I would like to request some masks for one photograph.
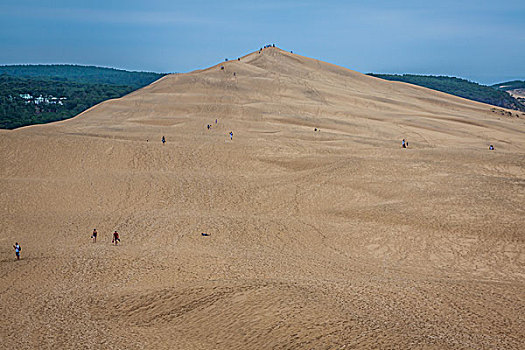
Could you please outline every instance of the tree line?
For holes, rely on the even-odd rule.
[[[525,89],[525,81],[519,80],[513,80],[515,81],[510,81],[496,84],[492,85],[492,87],[497,89],[506,91],[510,90],[521,89]]]
[[[487,86],[459,78],[446,76],[433,76],[406,74],[401,75],[393,74],[382,74],[368,73],[368,75],[387,80],[404,82],[425,87],[447,93],[468,99],[514,110],[525,111],[525,106],[516,99],[506,92]]]
[[[41,78],[50,79],[56,81],[67,81],[80,83],[118,85],[125,85],[130,86],[136,89],[144,86],[162,77],[164,74],[149,72],[135,72],[110,68],[92,66],[70,65],[5,65],[0,67],[0,75],[5,74],[16,77],[35,78]]]
[[[121,97],[160,78],[163,74],[144,72],[131,72],[106,68],[77,66],[71,65],[22,65],[18,66],[0,66],[0,128],[11,129],[34,124],[39,124],[68,119],[105,100]]]

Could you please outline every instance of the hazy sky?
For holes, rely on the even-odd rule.
[[[458,76],[486,84],[515,79],[525,79],[525,0],[473,1],[428,1],[313,1],[283,0],[249,1],[166,0],[154,1],[116,0],[90,1],[58,0],[37,1],[0,0],[0,64],[39,63],[68,63],[107,66],[133,70],[142,70],[162,72],[185,72],[213,65],[227,57],[234,58],[257,49],[266,43],[274,43],[283,49],[336,64],[362,72],[438,74]]]

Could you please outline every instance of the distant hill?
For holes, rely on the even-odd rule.
[[[525,111],[525,104],[522,103],[508,93],[491,87],[472,82],[467,80],[454,77],[444,76],[432,76],[405,74],[401,75],[391,74],[381,74],[369,73],[368,75],[387,80],[404,82],[429,88],[472,100],[510,109]]]
[[[116,85],[125,85],[130,86],[136,89],[147,85],[163,76],[164,74],[149,72],[135,72],[111,68],[107,68],[92,66],[70,65],[9,65],[5,66],[0,66],[0,74],[6,74],[11,76],[29,78],[44,78],[59,81],[69,81],[79,83],[90,83]]]
[[[0,128],[11,129],[28,125],[46,123],[70,118],[95,105],[107,99],[118,98],[159,79],[165,74],[146,72],[135,72],[90,66],[66,65],[14,65],[10,66],[0,66]]]
[[[509,93],[512,97],[516,98],[519,102],[525,105],[525,81],[519,80],[515,80],[513,81],[505,82],[493,85],[491,86],[494,88]]]
[[[525,89],[525,81],[519,80],[515,80],[513,81],[505,82],[497,84],[490,86],[499,90],[506,91],[516,89]]]

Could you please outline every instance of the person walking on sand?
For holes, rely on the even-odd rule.
[[[17,241],[14,246],[13,244],[13,247],[15,251],[15,253],[17,260],[20,260],[20,255],[21,247]]]
[[[161,140],[164,145],[166,142],[166,140],[164,136],[163,135]]]
[[[114,231],[113,236],[112,244],[113,242],[116,245],[118,245],[118,242],[120,242],[119,233],[116,231]]]
[[[93,239],[93,243],[96,243],[97,235],[98,234],[96,229],[94,229],[91,237]]]
[[[404,138],[402,141],[402,148],[406,148],[406,142]]]
[[[233,133],[231,130],[229,134],[230,136],[230,140],[234,139],[233,138]]]

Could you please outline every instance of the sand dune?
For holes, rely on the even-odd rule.
[[[500,109],[412,85],[380,80],[341,67],[271,48],[203,70],[168,76],[121,99],[107,101],[68,121],[0,132],[0,244],[0,340],[3,349],[387,349],[523,349],[525,342],[525,113],[499,113]],[[16,240],[22,244],[22,261],[15,261],[11,247]],[[112,230],[121,232],[121,246],[110,245]],[[99,231],[98,243],[91,243],[90,234],[94,227]],[[409,149],[400,148],[403,137],[409,140]]]

